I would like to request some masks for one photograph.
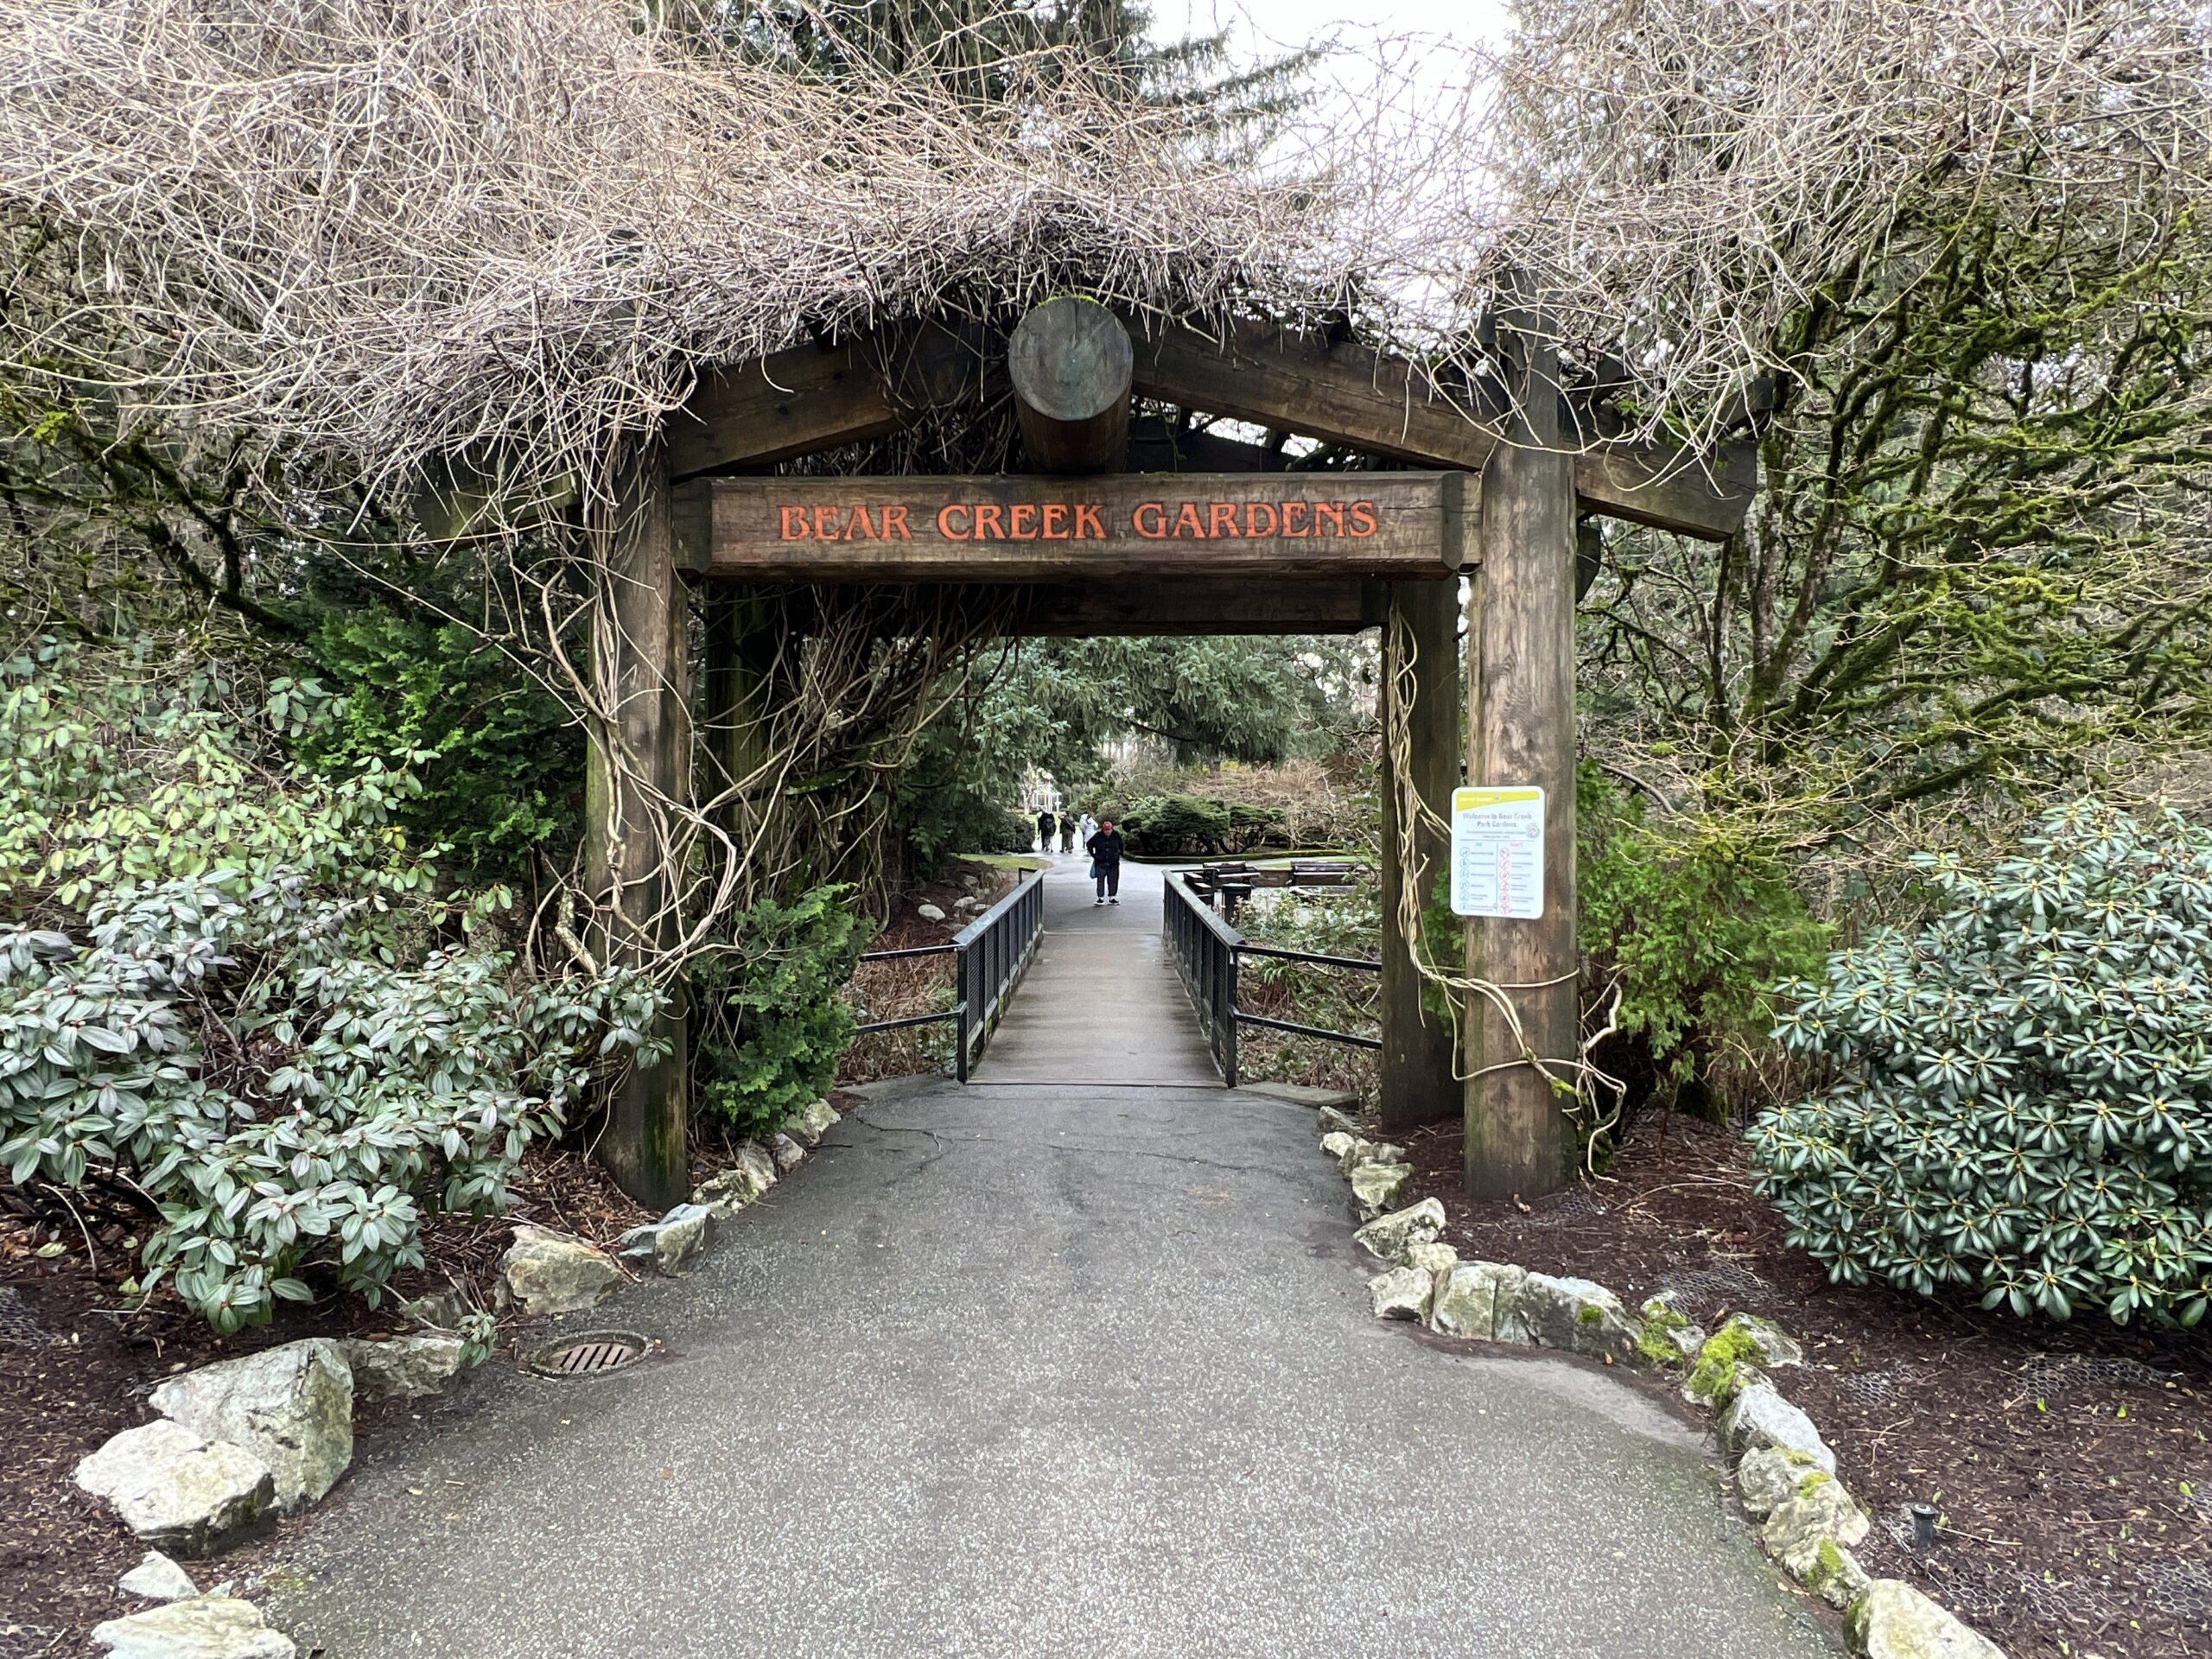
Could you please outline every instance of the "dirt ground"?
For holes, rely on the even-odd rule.
[[[1732,1310],[1770,1316],[1804,1344],[1808,1363],[1777,1378],[1837,1452],[1840,1474],[1876,1521],[1859,1557],[1872,1574],[1911,1580],[1995,1641],[2013,1659],[2203,1659],[2212,1646],[2212,1337],[2117,1327],[2098,1314],[2057,1325],[1983,1312],[1971,1300],[1929,1300],[1884,1287],[1836,1287],[1815,1262],[1785,1245],[1781,1219],[1753,1193],[1738,1132],[1655,1113],[1628,1140],[1608,1174],[1532,1204],[1473,1205],[1460,1197],[1461,1140],[1456,1123],[1401,1136],[1418,1169],[1415,1192],[1443,1200],[1460,1254],[1597,1280],[1633,1303],[1672,1288],[1690,1316],[1711,1328]],[[1933,1502],[1942,1514],[1937,1547],[1915,1554],[1904,1505]]]
[[[144,1396],[168,1374],[311,1336],[363,1335],[407,1329],[391,1297],[378,1309],[331,1287],[314,1304],[282,1303],[272,1324],[223,1338],[165,1292],[145,1302],[121,1294],[119,1283],[136,1267],[92,1216],[91,1246],[74,1229],[27,1214],[23,1195],[0,1213],[0,1659],[88,1653],[90,1627],[143,1606],[114,1590],[116,1582],[147,1550],[98,1502],[75,1488],[75,1464],[113,1434],[149,1419]],[[433,1217],[424,1231],[426,1268],[395,1278],[400,1297],[457,1286],[479,1306],[491,1306],[493,1281],[515,1221],[531,1221],[604,1243],[645,1217],[578,1151],[533,1151],[513,1183],[518,1203],[511,1213],[489,1223],[450,1215]],[[269,1548],[266,1541],[187,1568],[200,1584],[250,1576]],[[355,1417],[357,1446],[404,1421],[410,1402],[363,1406]],[[519,1324],[501,1329],[510,1346],[524,1338]],[[62,1254],[43,1258],[36,1251],[59,1242]]]

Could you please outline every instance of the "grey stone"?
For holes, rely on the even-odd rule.
[[[725,1216],[756,1200],[776,1184],[779,1174],[769,1151],[757,1141],[747,1141],[736,1148],[732,1166],[711,1178],[692,1193],[690,1201],[713,1208],[718,1216]]]
[[[1361,1126],[1356,1117],[1334,1107],[1324,1106],[1317,1111],[1317,1126],[1324,1134],[1341,1132],[1356,1137],[1361,1133]]]
[[[465,1316],[473,1310],[468,1301],[457,1288],[426,1294],[419,1299],[401,1301],[399,1309],[408,1317],[426,1326],[446,1332],[459,1331]]]
[[[1794,1579],[1808,1583],[1821,1566],[1824,1545],[1831,1547],[1825,1553],[1857,1544],[1867,1535],[1869,1520],[1841,1484],[1831,1475],[1815,1471],[1804,1475],[1793,1494],[1774,1507],[1762,1535],[1762,1544]]]
[[[524,1224],[514,1229],[514,1241],[501,1260],[501,1296],[532,1316],[556,1315],[590,1308],[613,1294],[623,1281],[623,1274],[611,1255],[582,1241]]]
[[[1363,1162],[1351,1171],[1351,1188],[1363,1216],[1372,1218],[1397,1201],[1414,1174],[1413,1166],[1406,1162]]]
[[[1671,1291],[1648,1299],[1637,1310],[1645,1329],[1642,1347],[1648,1357],[1670,1363],[1687,1363],[1694,1359],[1707,1339],[1706,1332],[1681,1312]]]
[[[205,1366],[165,1381],[149,1396],[156,1411],[211,1440],[229,1441],[257,1457],[273,1474],[278,1510],[289,1512],[320,1500],[344,1472],[352,1459],[353,1381],[346,1351],[334,1339],[317,1338],[289,1343],[261,1352]]]
[[[1324,1134],[1319,1142],[1319,1148],[1323,1153],[1338,1162],[1340,1168],[1345,1154],[1360,1142],[1360,1137],[1351,1131],[1338,1129]]]
[[[618,1241],[618,1252],[625,1260],[650,1264],[663,1275],[677,1276],[689,1259],[707,1243],[717,1212],[711,1205],[689,1202],[674,1207],[658,1222],[631,1230]]]
[[[1732,1332],[1758,1352],[1759,1367],[1767,1370],[1802,1365],[1805,1360],[1802,1347],[1771,1320],[1753,1315],[1737,1313],[1724,1322],[1717,1334],[1726,1338]]]
[[[1910,1585],[1897,1580],[1875,1580],[1852,1605],[1846,1617],[1846,1633],[1853,1651],[1872,1659],[2005,1659],[2001,1650]]]
[[[1823,1474],[1834,1475],[1835,1458],[1807,1414],[1783,1397],[1771,1383],[1761,1379],[1743,1388],[1721,1413],[1718,1424],[1723,1443],[1739,1456],[1766,1446],[1796,1451],[1805,1454]]]
[[[809,1147],[817,1146],[830,1128],[841,1121],[840,1116],[825,1098],[812,1101],[804,1109],[797,1123],[796,1134]]]
[[[79,1462],[73,1476],[79,1488],[108,1502],[133,1534],[151,1544],[189,1557],[209,1554],[255,1523],[275,1506],[275,1479],[268,1465],[252,1452],[228,1442],[211,1441],[185,1426],[164,1419],[119,1433]]]
[[[947,912],[934,903],[925,902],[917,906],[917,914],[923,919],[932,922],[942,923],[947,919]]]
[[[1530,1272],[1524,1277],[1512,1303],[1510,1318],[1499,1317],[1495,1328],[1509,1329],[1541,1346],[1621,1363],[1637,1358],[1642,1328],[1611,1291],[1588,1280]]]
[[[805,1149],[789,1135],[779,1133],[772,1136],[768,1143],[769,1152],[779,1173],[787,1174],[805,1159]]]
[[[1447,1274],[1458,1262],[1456,1249],[1440,1241],[1410,1245],[1406,1253],[1406,1265],[1435,1274]]]
[[[1527,1274],[1516,1266],[1478,1261],[1460,1263],[1451,1268],[1437,1288],[1431,1313],[1430,1325],[1441,1334],[1474,1339],[1496,1340],[1496,1313],[1500,1306],[1510,1309]]]
[[[1381,1318],[1421,1320],[1427,1315],[1435,1284],[1431,1274],[1408,1267],[1395,1267],[1370,1279],[1369,1285],[1375,1313]]]
[[[1822,1472],[1813,1459],[1804,1452],[1778,1447],[1762,1447],[1745,1453],[1736,1471],[1737,1492],[1745,1510],[1753,1519],[1763,1519],[1796,1492],[1799,1484],[1808,1475]]]
[[[1801,1580],[1806,1588],[1838,1611],[1847,1610],[1871,1586],[1871,1577],[1850,1548],[1831,1542],[1821,1545],[1811,1567]]]
[[[1371,1163],[1387,1164],[1402,1162],[1406,1156],[1404,1148],[1391,1143],[1370,1141],[1363,1137],[1353,1136],[1350,1146],[1339,1154],[1339,1166],[1348,1177],[1362,1164]]]
[[[139,1565],[123,1575],[117,1585],[119,1592],[144,1599],[167,1603],[191,1598],[200,1593],[192,1580],[176,1562],[158,1551],[149,1551]]]
[[[297,1650],[291,1639],[268,1627],[259,1609],[249,1602],[226,1596],[208,1594],[96,1625],[91,1635],[112,1659],[294,1659]]]
[[[440,1331],[392,1337],[378,1341],[349,1339],[343,1344],[358,1396],[372,1400],[396,1397],[423,1397],[438,1393],[467,1363],[467,1343],[458,1334]]]
[[[1357,1231],[1354,1237],[1375,1257],[1388,1262],[1403,1262],[1410,1246],[1432,1243],[1442,1233],[1446,1218],[1441,1202],[1432,1197],[1368,1223]]]

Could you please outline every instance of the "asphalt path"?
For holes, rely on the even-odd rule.
[[[709,1256],[684,1280],[640,1284],[569,1327],[630,1327],[663,1347],[632,1370],[554,1382],[495,1361],[404,1433],[373,1445],[314,1519],[288,1538],[270,1613],[301,1645],[340,1658],[554,1659],[1041,1656],[1338,1659],[1354,1655],[1765,1659],[1834,1651],[1728,1514],[1701,1434],[1662,1398],[1576,1362],[1454,1345],[1371,1317],[1339,1176],[1316,1152],[1309,1110],[1224,1090],[971,1088],[940,1084],[872,1102],[834,1129],[821,1153],[724,1228]]]
[[[1318,1152],[1312,1111],[1217,1084],[1158,948],[1158,874],[1130,866],[1121,907],[1092,908],[1080,861],[1062,861],[1048,881],[1048,942],[972,1087],[931,1080],[880,1089],[768,1197],[726,1222],[705,1260],[683,1280],[644,1283],[564,1327],[633,1329],[658,1347],[631,1370],[556,1382],[495,1361],[397,1436],[379,1438],[315,1516],[286,1538],[268,1610],[308,1654],[464,1659],[911,1659],[922,1656],[1341,1659],[1365,1654],[1543,1659],[1793,1659],[1834,1651],[1802,1604],[1783,1592],[1726,1504],[1704,1435],[1666,1396],[1579,1362],[1452,1344],[1372,1318],[1342,1179]]]

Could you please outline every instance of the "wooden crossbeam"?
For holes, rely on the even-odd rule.
[[[1144,397],[1308,436],[1419,466],[1479,472],[1499,442],[1484,410],[1461,407],[1438,393],[1414,364],[1347,345],[1332,347],[1274,324],[1238,322],[1223,340],[1182,327],[1135,325],[1134,390]],[[967,399],[995,399],[1005,388],[1004,359],[980,338],[930,325],[900,339],[867,338],[840,346],[803,346],[705,377],[684,410],[671,419],[666,437],[671,474],[679,479],[765,465],[887,435],[918,411]],[[1573,469],[1579,509],[1714,541],[1738,529],[1751,494],[1753,458],[1749,445],[1730,445],[1711,470],[1663,446],[1613,443],[1578,453]]]
[[[1499,442],[1493,413],[1444,397],[1413,363],[1349,346],[1331,346],[1274,324],[1237,322],[1222,340],[1178,325],[1135,326],[1135,389],[1141,397],[1306,435],[1423,466],[1481,470]],[[1690,458],[1657,446],[1622,444],[1592,448],[1575,456],[1575,485],[1582,510],[1709,539],[1725,539],[1738,529],[1749,499],[1751,454],[1746,445],[1725,456],[1716,486]]]

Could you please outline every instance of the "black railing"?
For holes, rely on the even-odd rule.
[[[1033,956],[1043,930],[1042,870],[1032,872],[1008,894],[945,944],[866,953],[859,959],[864,963],[940,954],[954,955],[956,1003],[950,1010],[858,1025],[855,1035],[948,1021],[956,1022],[955,1075],[964,1084],[975,1062],[980,1058],[1013,993]]]
[[[1213,911],[1210,894],[1194,893],[1183,872],[1169,871],[1164,880],[1163,937],[1194,1008],[1215,1062],[1229,1088],[1237,1086],[1239,1063],[1238,1027],[1250,1025],[1373,1050],[1382,1047],[1376,1039],[1282,1020],[1243,1011],[1239,1006],[1239,957],[1249,955],[1380,974],[1380,963],[1251,944]]]

